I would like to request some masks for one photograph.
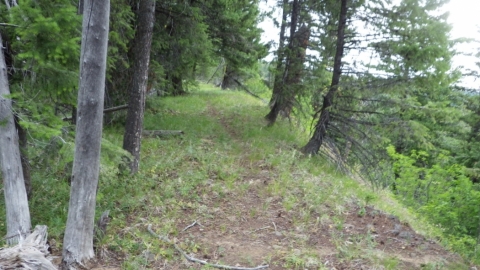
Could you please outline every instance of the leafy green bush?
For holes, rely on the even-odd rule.
[[[440,154],[435,157],[435,165],[429,166],[426,160],[433,158],[424,151],[412,151],[409,157],[395,152],[394,147],[390,146],[387,151],[394,161],[394,170],[396,177],[391,189],[406,205],[415,209],[423,216],[442,229],[447,238],[449,243],[455,250],[463,252],[467,251],[472,255],[476,243],[475,239],[478,232],[480,209],[480,193],[479,186],[473,183],[465,174],[465,167],[450,162],[452,158],[445,154]]]

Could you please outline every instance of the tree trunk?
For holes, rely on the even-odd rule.
[[[282,77],[284,65],[283,60],[284,62],[285,46],[285,32],[287,21],[286,23],[288,12],[288,0],[283,0],[282,11],[282,19],[279,36],[279,46],[277,50],[277,63],[275,71],[274,82],[273,90],[272,95],[270,102],[270,107],[273,108],[278,95],[281,91],[280,87],[282,86]],[[270,121],[271,116],[268,115],[264,117]]]
[[[77,107],[77,122],[76,127],[75,150],[70,197],[67,221],[63,245],[63,252],[62,269],[73,269],[79,265],[86,265],[94,256],[93,239],[96,193],[98,183],[103,120],[104,94],[107,49],[109,28],[110,0],[99,1],[84,0],[84,8],[82,29],[82,41],[80,63],[80,77]]]
[[[315,127],[314,133],[312,137],[306,145],[301,150],[306,154],[317,154],[321,146],[326,135],[330,119],[330,108],[333,104],[335,94],[337,90],[342,70],[341,69],[341,65],[344,49],[344,36],[346,25],[348,0],[341,0],[341,8],[337,33],[337,38],[336,51],[331,86],[326,96],[324,97],[319,119]]]
[[[6,211],[7,234],[6,238],[9,245],[17,243],[19,239],[19,234],[29,234],[31,227],[30,215],[27,195],[24,182],[24,178],[22,169],[18,135],[15,128],[14,117],[12,109],[12,100],[9,98],[10,92],[8,81],[7,72],[3,50],[0,53],[0,164],[3,180]],[[3,44],[2,39],[0,34],[0,45]]]
[[[144,114],[146,89],[148,80],[148,70],[150,58],[150,54],[153,31],[153,27],[155,18],[155,0],[140,0],[139,2],[137,15],[138,17],[137,31],[134,42],[134,58],[133,75],[129,98],[126,124],[123,144],[123,148],[132,154],[133,159],[130,165],[131,173],[135,173],[139,170],[139,165]]]
[[[235,88],[236,84],[235,82],[236,78],[236,72],[230,68],[230,64],[229,66],[227,62],[226,66],[226,70],[225,70],[223,79],[221,84],[221,88],[222,90],[231,89]]]
[[[72,113],[71,123],[72,125],[76,125],[77,117],[77,110],[76,106],[72,105],[71,108],[71,115]]]
[[[27,141],[27,136],[26,132],[21,126],[17,115],[14,116],[15,125],[19,138],[19,145],[21,161],[22,166],[22,170],[24,178],[25,187],[27,194],[27,198],[30,199],[32,195],[32,189],[30,169],[30,163],[28,158]]]
[[[294,0],[292,3],[290,29],[290,41],[288,47],[287,54],[283,44],[285,39],[284,35],[286,20],[286,9],[288,6],[288,1],[284,1],[282,20],[282,27],[280,35],[280,45],[278,51],[279,59],[278,59],[273,91],[270,103],[271,109],[269,113],[265,117],[269,122],[270,125],[274,124],[279,114],[283,111],[286,118],[290,116],[289,103],[293,103],[290,86],[285,83],[289,73],[289,63],[292,58],[293,52],[296,49],[294,43],[294,38],[297,26],[300,5],[299,0]],[[286,63],[282,63],[286,57]]]
[[[279,46],[277,50],[277,65],[275,71],[274,83],[274,87],[270,103],[272,107],[276,99],[276,95],[278,92],[278,87],[280,84],[283,72],[285,51],[285,41],[286,39],[285,34],[287,22],[288,8],[288,0],[283,0],[282,11],[282,20],[280,28],[279,39]]]
[[[295,104],[298,95],[300,91],[299,83],[301,82],[306,55],[306,51],[308,44],[310,35],[310,31],[308,27],[304,25],[298,31],[294,33],[292,40],[289,46],[289,54],[287,58],[285,69],[286,72],[284,76],[283,90],[284,90],[281,97],[276,104],[276,110],[272,110],[275,114],[274,121],[280,113],[285,118],[289,118]]]
[[[291,17],[290,30],[290,40],[292,41],[297,29],[299,13],[300,9],[300,4],[299,0],[293,0],[292,5]]]
[[[171,74],[172,92],[170,93],[174,96],[178,96],[186,94],[186,92],[183,88],[183,80],[181,75],[177,75],[173,74],[172,76]]]

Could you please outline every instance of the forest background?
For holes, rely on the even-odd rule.
[[[264,100],[270,111],[265,117],[270,128],[278,121],[288,121],[294,128],[311,136],[310,140],[297,149],[307,155],[322,154],[348,173],[361,178],[376,189],[388,189],[403,203],[443,230],[446,243],[469,259],[479,262],[477,250],[480,231],[480,141],[480,98],[477,86],[458,83],[465,76],[479,77],[475,71],[452,66],[457,44],[467,44],[476,50],[477,55],[468,55],[478,64],[478,41],[462,38],[451,38],[443,0],[363,1],[331,1],[287,0],[275,1],[275,8],[262,13],[258,1],[251,0],[179,1],[162,1],[153,5],[154,23],[149,31],[142,23],[146,13],[136,1],[113,0],[111,5],[104,101],[104,125],[126,126],[125,137],[132,136],[137,138],[124,140],[124,150],[104,140],[103,145],[115,154],[106,162],[125,165],[134,175],[140,168],[140,142],[143,119],[126,120],[131,114],[143,118],[145,95],[164,97],[186,95],[195,91],[199,81],[216,84],[223,89],[238,89]],[[80,50],[82,23],[78,5],[67,1],[8,1],[0,7],[1,31],[11,94],[7,98],[14,101],[13,108],[21,150],[25,189],[31,198],[43,195],[35,193],[33,181],[42,177],[33,168],[60,178],[68,178],[73,164],[74,132],[76,121]],[[279,28],[277,45],[262,43],[259,22],[277,11],[281,13],[281,20],[271,18]],[[150,35],[151,47],[146,50],[148,57],[143,62],[141,46],[141,34]],[[275,57],[270,63],[263,60],[271,49],[275,47]],[[149,79],[140,83],[136,94],[137,75]],[[128,129],[134,122],[140,133]],[[63,225],[65,216],[59,216],[57,222]],[[135,73],[145,69],[146,75]],[[128,108],[127,116],[120,110]],[[142,69],[142,62],[150,65]]]

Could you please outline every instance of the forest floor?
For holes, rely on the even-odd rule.
[[[186,135],[165,140],[154,138],[144,138],[142,178],[151,181],[145,193],[132,191],[131,199],[141,201],[112,211],[112,223],[105,237],[96,244],[97,260],[95,269],[214,269],[214,267],[189,261],[173,246],[173,242],[190,256],[209,263],[230,266],[234,269],[260,269],[267,264],[269,269],[474,269],[460,257],[438,243],[424,224],[402,207],[385,191],[373,191],[369,185],[342,175],[322,158],[305,158],[295,149],[306,137],[298,137],[290,124],[280,122],[277,127],[266,128],[261,116],[267,113],[265,104],[241,93],[213,91],[196,93],[193,97],[168,98],[164,101],[156,101],[147,108],[146,129],[183,129]],[[158,235],[169,236],[171,243],[159,239]],[[195,114],[188,122],[180,119]],[[164,164],[176,160],[170,167]]]

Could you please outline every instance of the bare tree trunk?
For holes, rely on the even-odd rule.
[[[337,33],[337,38],[336,51],[331,86],[326,96],[324,97],[319,119],[315,127],[314,133],[312,137],[306,145],[301,150],[306,154],[317,154],[321,146],[326,135],[330,119],[330,108],[333,104],[334,96],[337,90],[342,70],[341,69],[341,65],[344,49],[344,36],[346,25],[348,0],[341,0],[341,8]]]
[[[17,132],[15,128],[13,111],[12,110],[12,100],[8,97],[10,93],[7,74],[7,70],[3,50],[0,53],[0,164],[3,180],[6,209],[7,237],[7,243],[11,245],[17,243],[19,234],[29,234],[31,227],[31,223],[27,195],[25,187],[19,145],[19,140]],[[4,44],[0,34],[0,45]]]
[[[133,45],[134,61],[132,85],[130,91],[129,105],[128,110],[124,137],[123,148],[133,155],[133,160],[130,165],[131,173],[135,173],[139,170],[139,165],[144,115],[145,103],[145,98],[148,79],[148,71],[154,22],[155,18],[155,0],[140,0],[137,13],[138,18],[137,31]]]
[[[23,129],[19,122],[18,116],[14,114],[15,127],[16,127],[19,139],[19,144],[20,154],[22,166],[22,170],[24,178],[25,187],[27,194],[27,198],[30,199],[32,195],[32,189],[30,169],[30,163],[29,161],[27,147],[28,147],[27,142],[27,135],[25,129]]]
[[[77,119],[75,145],[75,150],[69,207],[63,246],[63,252],[62,269],[72,269],[79,265],[87,264],[94,256],[93,243],[94,222],[96,198],[96,191],[98,183],[102,132],[106,62],[109,26],[110,0],[101,1],[85,0],[84,5],[82,33],[82,42],[80,62],[80,77],[77,107]]]

